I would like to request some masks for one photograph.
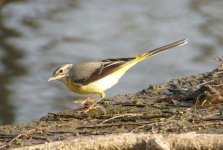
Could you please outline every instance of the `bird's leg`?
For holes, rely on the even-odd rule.
[[[93,94],[87,97],[88,98],[75,100],[72,102],[79,104],[84,105],[89,102],[92,102],[93,101],[92,98],[94,95]]]
[[[94,109],[97,104],[105,97],[105,93],[103,92],[99,93],[100,95],[101,96],[99,100],[98,100],[87,108],[85,108],[87,109],[82,112],[87,113],[89,110]]]
[[[98,103],[103,99],[101,98],[87,108],[85,108],[87,109],[82,112],[86,113],[90,110],[95,108]]]

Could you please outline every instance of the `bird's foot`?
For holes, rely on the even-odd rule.
[[[83,105],[87,104],[92,103],[96,100],[94,99],[92,99],[90,95],[89,97],[88,97],[84,99],[78,99],[73,101],[74,103]]]
[[[96,108],[96,105],[102,100],[100,99],[98,100],[89,106],[81,108],[81,110],[77,112],[81,112],[86,113],[91,110]]]

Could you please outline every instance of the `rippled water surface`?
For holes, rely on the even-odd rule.
[[[219,0],[167,0],[106,0],[14,0],[3,5],[1,9],[0,28],[1,26],[0,39],[0,61],[0,124],[11,124],[30,121],[36,119],[50,112],[56,112],[78,107],[72,101],[77,98],[82,96],[69,92],[61,83],[57,82],[48,83],[47,81],[56,67],[65,63],[77,63],[85,61],[105,58],[130,57],[183,38],[189,39],[189,44],[161,54],[140,63],[132,68],[120,81],[117,85],[107,92],[108,97],[114,95],[126,93],[134,93],[148,87],[151,84],[167,81],[173,78],[177,78],[210,70],[216,68],[216,63],[215,58],[222,55],[223,37],[223,8],[223,1]]]

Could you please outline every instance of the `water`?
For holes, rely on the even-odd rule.
[[[158,55],[135,66],[126,74],[116,86],[106,92],[108,97],[119,94],[128,93],[134,93],[146,88],[151,84],[164,82],[173,78],[177,78],[214,69],[217,65],[214,59],[222,55],[223,37],[222,17],[223,13],[222,7],[223,1],[217,0],[207,1],[209,0],[168,0],[170,1],[162,0],[106,0],[37,0],[15,0],[4,5],[1,9],[0,28],[1,26],[0,39],[0,57],[1,61],[0,66],[0,124],[11,124],[31,121],[45,115],[49,112],[56,112],[78,107],[72,101],[77,98],[82,96],[69,92],[61,83],[57,82],[48,83],[47,81],[56,67],[62,64],[69,63],[75,63],[104,58],[129,57],[139,54],[151,49],[185,38],[189,39],[189,44],[171,51]]]

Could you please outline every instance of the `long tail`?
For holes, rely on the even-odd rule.
[[[164,46],[157,48],[146,53],[136,56],[136,59],[134,59],[138,62],[144,59],[154,55],[158,53],[162,52],[175,47],[183,45],[187,43],[187,39],[183,39],[183,40],[178,41]]]
[[[183,45],[187,43],[187,41],[188,40],[184,39],[167,45],[161,47],[150,51],[146,53],[136,56],[133,60],[125,62],[127,63],[123,65],[119,71],[123,70],[121,71],[125,72],[126,71],[133,66],[139,62],[147,58],[163,51],[179,46]]]

